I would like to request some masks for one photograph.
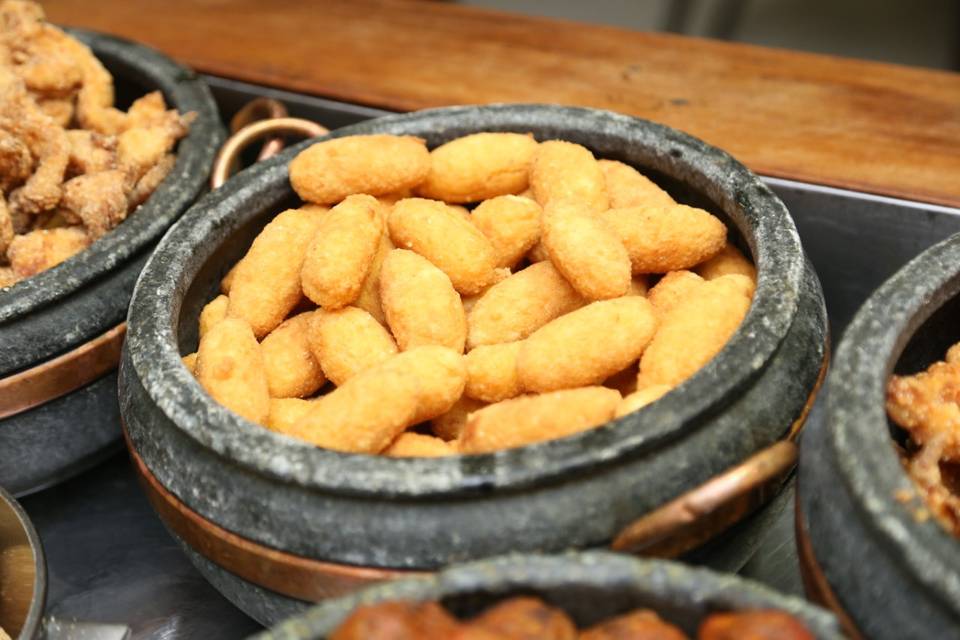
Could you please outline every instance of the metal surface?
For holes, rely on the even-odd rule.
[[[239,164],[240,155],[251,143],[264,138],[270,138],[260,153],[257,159],[264,160],[279,152],[283,148],[282,139],[277,136],[284,134],[294,134],[308,138],[327,134],[328,130],[322,126],[306,119],[285,117],[275,117],[261,120],[247,125],[235,133],[226,141],[215,159],[210,179],[211,188],[216,189],[224,183]]]
[[[34,520],[47,551],[50,579],[47,613],[64,618],[89,618],[130,623],[134,639],[237,638],[253,632],[260,626],[233,607],[200,576],[162,526],[138,486],[127,457],[119,455],[68,484],[22,500],[23,505]],[[876,286],[921,250],[960,230],[960,211],[776,179],[765,180],[786,203],[796,221],[806,252],[820,275],[836,340],[858,307]],[[379,110],[207,77],[226,119],[257,94],[283,100],[292,115],[321,121],[334,128],[386,113]],[[793,508],[785,508],[742,573],[787,592],[802,592],[793,537]],[[777,498],[776,503],[792,504],[792,488]]]

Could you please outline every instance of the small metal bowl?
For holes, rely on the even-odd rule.
[[[516,595],[532,595],[566,611],[581,629],[615,616],[639,608],[651,608],[664,619],[692,635],[706,616],[714,612],[751,609],[777,609],[793,615],[805,625],[818,640],[839,640],[843,637],[832,614],[800,599],[779,594],[763,586],[741,578],[662,560],[641,560],[611,553],[589,552],[552,556],[525,555],[507,556],[453,567],[429,576],[382,584],[322,604],[263,633],[253,636],[250,640],[321,640],[328,637],[357,607],[390,600],[437,601],[460,618],[468,618],[501,600]]]
[[[953,637],[960,626],[960,543],[932,519],[922,517],[924,505],[899,460],[893,441],[895,430],[885,412],[886,389],[891,373],[914,373],[943,358],[949,346],[960,340],[960,235],[955,235],[920,254],[883,284],[860,309],[843,336],[829,376],[822,419],[814,420],[803,439],[797,505],[798,543],[808,592],[840,613],[851,637],[886,639],[914,637],[937,638]]]
[[[120,438],[118,409],[115,397],[116,375],[127,307],[137,277],[152,248],[166,230],[203,191],[215,155],[224,138],[217,109],[207,84],[192,72],[154,50],[126,40],[80,30],[68,32],[89,46],[115,78],[118,105],[153,90],[161,89],[168,104],[182,113],[193,111],[198,115],[185,138],[178,143],[176,165],[147,201],[124,222],[79,254],[52,268],[0,292],[0,333],[4,337],[0,356],[0,450],[12,464],[0,465],[0,484],[19,496],[55,483],[89,466],[117,446]]]

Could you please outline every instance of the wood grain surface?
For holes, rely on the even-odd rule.
[[[273,3],[260,0],[105,0],[45,0],[48,15],[54,22],[109,32],[149,44],[204,72],[388,109],[409,110],[452,104],[504,102],[548,102],[610,109],[672,125],[726,149],[758,173],[960,207],[960,74],[743,45],[500,13],[446,3],[425,3],[408,0],[338,0]]]

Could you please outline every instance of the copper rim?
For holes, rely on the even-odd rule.
[[[314,137],[326,134],[328,130],[322,126],[311,121],[298,118],[282,117],[257,121],[245,126],[227,140],[216,157],[211,174],[211,187],[215,189],[222,185],[228,179],[239,160],[239,156],[246,147],[258,140],[265,138],[277,138],[284,133],[306,137]],[[264,159],[265,148],[261,153],[260,160]]]
[[[62,355],[0,380],[0,419],[18,414],[70,393],[92,382],[113,370],[118,366],[126,325],[122,324]]]
[[[231,134],[236,133],[251,123],[262,120],[288,117],[288,111],[283,103],[275,99],[264,97],[259,97],[247,102],[231,119],[230,124]],[[267,139],[260,151],[257,160],[262,161],[280,152],[286,146],[283,136],[276,136]]]
[[[816,382],[799,415],[788,431],[785,439],[758,453],[732,468],[642,516],[625,527],[615,538],[611,546],[615,550],[664,557],[676,557],[693,549],[729,528],[760,507],[776,494],[797,463],[798,451],[795,441],[803,427],[824,380],[830,358],[828,341],[823,360]]]
[[[815,556],[803,518],[798,494],[795,504],[795,534],[801,575],[807,597],[820,605],[830,609],[837,617],[846,635],[855,640],[864,640],[865,636],[860,633],[852,619],[840,604]]]
[[[166,526],[194,550],[221,567],[247,581],[287,596],[313,602],[343,595],[377,582],[424,574],[415,571],[372,568],[325,562],[280,551],[239,536],[208,520],[188,507],[158,481],[135,450],[123,425],[124,438],[140,482],[152,506]]]

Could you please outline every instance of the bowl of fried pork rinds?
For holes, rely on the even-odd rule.
[[[123,411],[132,451],[162,498],[249,541],[330,565],[423,570],[509,551],[546,551],[608,544],[624,526],[768,449],[791,450],[779,441],[803,420],[825,356],[825,316],[819,284],[807,265],[793,223],[783,205],[759,180],[727,154],[668,127],[607,112],[541,105],[502,105],[434,110],[370,121],[297,146],[238,175],[195,206],[164,240],[139,281],[131,307],[120,385]],[[294,584],[273,581],[269,588],[304,600],[317,595]],[[228,570],[256,584],[268,579],[231,564]]]
[[[798,489],[798,540],[805,567],[835,594],[832,606],[842,607],[853,632],[868,638],[950,637],[960,625],[960,447],[960,347],[960,235],[954,235],[921,253],[883,283],[859,309],[839,344],[828,384],[822,418],[804,438]],[[895,592],[896,606],[882,607],[862,587],[870,583],[873,593]]]
[[[78,470],[119,439],[118,412],[114,399],[115,375],[127,306],[138,272],[156,241],[203,190],[213,158],[223,137],[217,110],[206,84],[186,69],[157,52],[130,42],[79,30],[64,30],[46,22],[40,5],[22,0],[5,0],[0,3],[0,336],[0,448],[13,463],[0,466],[0,483],[18,495],[33,490]]]
[[[419,638],[425,640],[578,640],[650,639],[655,640],[829,640],[843,638],[832,615],[798,598],[781,595],[745,579],[660,560],[640,560],[599,551],[550,556],[508,556],[449,568],[434,575],[373,586],[353,595],[331,600],[253,637],[257,640],[384,640],[391,638]]]

